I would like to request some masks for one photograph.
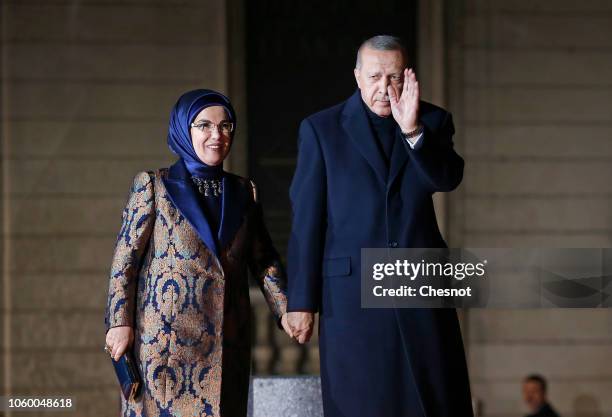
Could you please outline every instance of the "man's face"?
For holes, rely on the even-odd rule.
[[[531,412],[536,412],[544,403],[546,399],[545,394],[540,383],[536,381],[527,381],[523,383],[523,396],[524,400]]]
[[[406,66],[405,58],[400,50],[390,51],[380,51],[366,47],[361,50],[361,67],[354,70],[355,77],[363,100],[370,109],[379,116],[386,117],[391,116],[391,110],[387,88],[390,85],[395,91],[398,98],[401,93],[403,85],[403,71]]]

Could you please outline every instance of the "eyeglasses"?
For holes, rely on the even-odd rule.
[[[196,128],[205,133],[210,134],[215,128],[220,133],[228,135],[232,132],[234,128],[233,122],[223,121],[218,124],[208,121],[202,121],[198,122],[191,123],[191,127]]]

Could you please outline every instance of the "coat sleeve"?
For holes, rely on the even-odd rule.
[[[146,172],[140,172],[134,179],[122,218],[122,225],[117,238],[111,267],[108,297],[105,317],[106,333],[111,327],[126,326],[134,327],[134,316],[136,300],[136,294],[138,271],[153,228],[155,218],[154,195],[154,185],[150,174]]]
[[[286,274],[279,255],[274,246],[272,240],[266,227],[263,215],[263,210],[257,196],[257,189],[255,183],[251,181],[254,203],[252,215],[253,229],[253,240],[249,263],[249,268],[263,294],[266,301],[269,307],[276,319],[278,326],[282,328],[280,324],[280,319],[286,311],[287,302],[286,291]]]
[[[326,227],[327,181],[323,155],[318,138],[310,122],[306,118],[300,126],[298,141],[298,150],[297,165],[290,188],[290,197],[293,215],[291,233],[288,246],[288,311],[304,311],[319,312],[322,280],[322,261]]]
[[[417,169],[427,184],[429,184],[432,192],[446,192],[451,191],[459,185],[463,176],[464,161],[455,151],[453,145],[452,137],[455,132],[451,113],[447,113],[439,129],[434,131],[426,126],[423,135],[413,149],[406,144],[410,157],[416,164]]]

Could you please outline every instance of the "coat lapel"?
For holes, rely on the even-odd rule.
[[[223,179],[222,206],[222,211],[218,236],[220,248],[223,249],[231,242],[242,223],[244,211],[248,202],[248,195],[240,185],[235,176],[231,174],[226,174]]]
[[[209,224],[206,219],[198,194],[193,185],[188,172],[182,160],[179,160],[169,168],[168,176],[162,178],[163,183],[172,202],[195,230],[202,241],[207,247],[211,251],[219,258],[219,251],[217,247],[216,240],[213,235]],[[225,204],[225,196],[223,201]]]
[[[363,108],[362,99],[358,88],[355,93],[347,100],[343,113],[343,119],[342,123],[343,127],[359,151],[362,155],[372,167],[383,184],[387,184],[387,167],[385,162],[376,143],[376,140],[370,126],[365,109]]]
[[[396,139],[393,146],[392,151],[390,164],[390,168],[388,182],[388,187],[391,187],[395,179],[408,159],[408,152],[405,146],[409,146],[405,141],[405,139],[401,136],[399,128],[396,131]]]

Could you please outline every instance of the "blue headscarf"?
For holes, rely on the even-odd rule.
[[[234,130],[231,135],[231,139],[233,139],[236,123],[236,115],[229,99],[224,95],[213,90],[203,89],[199,89],[185,92],[178,100],[171,112],[169,125],[168,140],[168,147],[183,160],[189,172],[193,176],[203,177],[210,173],[211,167],[200,160],[195,151],[190,133],[191,124],[199,113],[205,108],[213,106],[221,106],[225,108],[230,122],[234,123]],[[213,168],[222,169],[222,165]]]

